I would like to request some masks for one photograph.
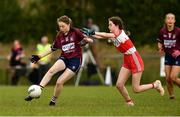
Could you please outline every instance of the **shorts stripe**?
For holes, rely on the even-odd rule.
[[[80,64],[76,71],[74,72],[76,73],[80,70],[82,63],[82,59],[80,57]]]
[[[133,53],[132,56],[138,70],[139,71],[143,70],[141,68],[141,64],[140,64],[137,56],[136,53]]]

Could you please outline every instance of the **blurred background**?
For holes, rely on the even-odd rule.
[[[8,56],[11,51],[12,45],[15,40],[19,40],[23,47],[25,55],[23,60],[27,66],[30,64],[29,58],[32,54],[36,53],[36,46],[41,40],[42,36],[46,35],[49,40],[50,45],[55,38],[58,28],[56,22],[57,18],[63,15],[68,15],[73,21],[73,25],[78,28],[87,27],[90,19],[90,22],[96,24],[100,31],[108,31],[108,18],[112,16],[119,16],[123,19],[125,26],[126,30],[130,31],[130,36],[138,50],[142,56],[145,64],[145,71],[143,75],[142,82],[145,83],[153,81],[160,78],[159,74],[160,70],[160,54],[159,56],[156,50],[157,48],[156,46],[157,44],[156,39],[160,29],[164,24],[164,20],[165,14],[171,12],[176,15],[176,25],[179,26],[180,15],[180,8],[179,10],[180,0],[0,0],[0,71],[0,84],[5,85],[12,85],[11,77],[11,73],[9,70],[9,65]],[[83,70],[80,82],[81,85],[101,85],[100,79],[96,72],[90,72],[90,77],[87,72],[92,67],[99,68],[104,78],[105,76],[107,66],[111,66],[111,70],[112,80],[113,84],[115,84],[119,70],[121,66],[122,60],[121,54],[117,52],[113,45],[105,40],[96,42],[96,47],[92,47],[95,45],[91,45],[88,49],[92,50],[93,55],[98,64],[94,66],[89,66],[87,69]],[[21,77],[15,85],[26,85],[32,83],[32,81],[28,79],[30,71],[28,66],[26,70],[21,72],[20,78]],[[60,52],[55,52],[52,57],[51,63],[52,65],[59,55]],[[67,83],[71,85],[74,85],[76,78],[75,78]],[[50,84],[54,84],[57,79],[53,79]]]

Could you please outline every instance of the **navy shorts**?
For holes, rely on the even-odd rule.
[[[180,56],[179,56],[176,58],[175,59],[172,55],[168,54],[165,54],[165,65],[170,65],[171,66],[175,65],[176,66],[180,66]]]
[[[60,57],[59,59],[63,60],[66,66],[66,68],[68,68],[74,72],[76,72],[74,73],[78,72],[81,66],[81,58],[68,58]]]

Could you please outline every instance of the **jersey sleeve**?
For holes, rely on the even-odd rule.
[[[161,29],[157,38],[157,41],[162,44],[163,42],[163,35]]]
[[[51,46],[51,50],[54,51],[55,51],[61,47],[60,38],[59,40],[59,35],[58,33],[54,41]]]
[[[76,33],[78,37],[78,42],[79,42],[84,39],[82,38],[86,38],[85,37],[81,31],[79,30],[81,29],[76,29]]]

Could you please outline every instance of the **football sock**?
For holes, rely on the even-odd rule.
[[[55,106],[57,97],[53,96],[51,99],[50,103],[48,104],[51,106]]]
[[[152,89],[156,87],[155,86],[153,82],[152,85]]]
[[[55,104],[57,97],[53,96],[52,96],[51,101],[52,102],[54,102]]]
[[[44,87],[40,85],[38,85],[42,88],[41,89],[42,91]]]

